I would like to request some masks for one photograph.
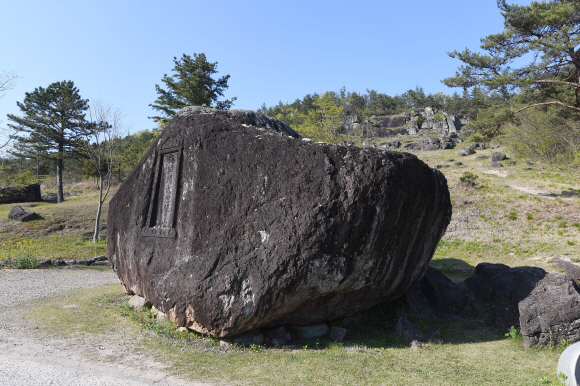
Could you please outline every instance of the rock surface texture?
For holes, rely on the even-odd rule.
[[[350,315],[378,304],[395,300],[411,289],[422,277],[452,214],[446,178],[411,154],[385,151],[381,149],[319,144],[304,140],[282,122],[250,111],[219,111],[187,106],[177,114],[122,185],[110,203],[107,230],[108,257],[126,292],[144,297],[177,324],[218,337],[228,337],[261,327],[273,327],[287,324],[309,325]]]

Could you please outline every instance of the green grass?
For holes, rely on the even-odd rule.
[[[7,216],[14,204],[0,204],[0,261],[36,260],[53,258],[58,259],[87,259],[106,254],[105,227],[108,208],[108,201],[104,204],[101,219],[101,229],[99,241],[96,245],[92,243],[97,203],[97,196],[92,190],[84,191],[77,191],[80,196],[69,197],[63,203],[45,202],[19,204],[26,210],[35,212],[39,215],[39,219],[27,222],[21,222],[10,220]]]
[[[169,322],[155,320],[147,310],[133,311],[124,306],[127,300],[117,284],[91,289],[58,294],[42,302],[35,302],[25,315],[34,330],[37,326],[41,333],[76,339],[89,347],[96,345],[110,348],[109,360],[121,362],[131,355],[145,355],[167,365],[171,372],[189,380],[196,381],[250,385],[323,385],[332,384],[373,385],[391,384],[396,385],[517,385],[556,384],[555,369],[561,349],[534,348],[528,350],[519,342],[505,336],[505,332],[500,332],[479,322],[431,319],[413,322],[420,328],[430,326],[438,331],[437,336],[429,345],[420,350],[411,349],[394,333],[384,318],[391,314],[383,308],[374,309],[364,314],[364,327],[357,332],[350,330],[344,343],[335,343],[325,339],[293,342],[295,349],[277,349],[261,347],[221,347],[216,340],[196,333],[177,331],[175,325]]]

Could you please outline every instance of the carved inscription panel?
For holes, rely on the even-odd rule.
[[[181,156],[181,149],[169,149],[160,152],[153,185],[154,189],[152,200],[150,205],[146,227],[143,230],[144,236],[171,237],[175,235],[174,226],[174,220],[176,205],[176,197],[178,185],[180,156]]]

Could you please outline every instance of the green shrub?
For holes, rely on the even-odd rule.
[[[475,180],[480,176],[474,174],[470,172],[464,172],[462,176],[461,175],[460,180],[462,183],[466,183],[475,184]]]

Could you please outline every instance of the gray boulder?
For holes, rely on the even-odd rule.
[[[14,205],[8,215],[8,218],[24,222],[33,220],[37,218],[37,214],[34,212],[30,212],[26,211],[21,207],[18,205]]]
[[[451,205],[445,177],[409,153],[307,142],[280,121],[249,111],[222,111],[188,107],[177,114],[120,187],[110,203],[107,225],[108,259],[127,293],[143,296],[178,325],[218,337],[234,336],[249,330],[287,325],[311,325],[353,314],[401,297],[420,280],[451,218]]]
[[[498,162],[507,159],[507,157],[504,153],[500,152],[494,152],[491,157],[491,161],[494,162]]]
[[[528,347],[536,345],[555,345],[565,340],[576,342],[580,340],[580,287],[577,281],[568,276],[550,273],[545,275],[536,285],[527,297],[518,303],[520,316],[519,321],[524,342]]]
[[[459,153],[458,151],[458,156],[466,156],[471,155],[476,153],[477,152],[473,149],[471,148],[467,148],[463,147],[465,148],[460,148]]]

